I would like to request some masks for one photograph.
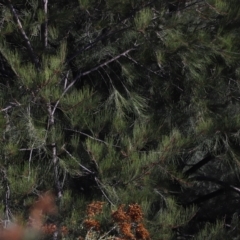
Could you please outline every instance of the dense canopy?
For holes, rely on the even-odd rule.
[[[160,0],[156,1],[128,0],[117,1],[109,0],[27,0],[1,0],[0,5],[0,200],[0,239],[39,239],[211,239],[239,239],[240,159],[240,5],[239,0]]]

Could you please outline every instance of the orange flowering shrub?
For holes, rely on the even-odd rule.
[[[99,231],[100,229],[100,223],[96,220],[94,218],[96,215],[102,213],[102,210],[104,203],[105,202],[95,201],[93,202],[87,206],[87,210],[86,210],[88,218],[84,220],[83,224],[87,229],[88,230],[92,230]]]
[[[141,222],[143,219],[143,214],[141,208],[138,204],[131,204],[133,205],[129,205],[127,212],[127,214],[131,219],[132,222]]]
[[[141,239],[145,240],[150,239],[150,237],[149,233],[142,223],[140,223],[137,225],[136,232],[136,239]]]
[[[100,229],[100,223],[97,221],[93,219],[87,219],[85,220],[84,221],[84,226],[89,230],[93,229],[94,230],[99,231]]]
[[[129,215],[125,212],[123,208],[124,208],[124,205],[120,205],[118,208],[118,210],[112,213],[112,219],[115,220],[113,221],[118,223],[125,222],[129,222],[130,220],[130,219]]]
[[[118,224],[118,225],[122,234],[123,235],[125,239],[129,239],[133,240],[135,239],[134,235],[131,231],[131,223],[127,222],[121,222],[119,223]]]
[[[111,217],[115,225],[112,229],[118,228],[119,234],[113,236],[109,235],[111,231],[111,229],[107,235],[100,235],[101,230],[100,223],[96,220],[94,218],[97,214],[101,214],[104,203],[96,201],[88,205],[86,210],[87,214],[87,218],[83,222],[84,227],[88,230],[86,237],[93,240],[99,239],[99,237],[103,239],[120,240],[150,240],[150,236],[149,233],[142,223],[143,219],[143,215],[141,207],[137,204],[133,204],[129,205],[125,211],[125,205],[120,205],[116,211],[112,212]],[[79,237],[80,240],[85,238]]]
[[[87,206],[87,213],[88,217],[94,217],[96,215],[101,213],[102,211],[102,207],[103,209],[104,202],[96,201],[93,202]]]
[[[122,235],[123,235],[124,239],[139,240],[146,240],[150,239],[150,237],[149,233],[142,223],[141,223],[143,219],[143,214],[140,205],[136,204],[131,204],[130,206],[129,204],[127,211],[124,211],[124,205],[120,205],[117,211],[113,212],[112,214],[112,218],[113,220],[118,226]]]

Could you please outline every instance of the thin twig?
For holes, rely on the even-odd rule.
[[[113,206],[114,206],[116,205],[111,202],[113,201],[111,201],[103,190],[102,188],[104,188],[100,185],[104,185],[99,181],[99,179],[95,177],[95,181],[97,184],[102,193],[109,203]]]
[[[30,180],[31,170],[31,165],[32,157],[33,149],[30,150],[29,161],[28,159],[29,165],[29,170],[28,173],[29,171],[28,176],[28,182]]]
[[[164,195],[160,192],[161,191],[156,188],[154,188],[154,192],[160,195],[161,197],[164,201],[166,204],[166,199]]]
[[[87,134],[80,131],[75,130],[71,129],[65,128],[65,130],[70,131],[77,133],[78,133],[85,136],[89,138],[97,141],[103,143],[108,146],[109,145],[110,145],[110,144],[105,141],[102,140],[95,137],[91,137],[93,136]],[[111,145],[112,146],[114,147],[121,148],[121,146],[117,145]]]
[[[19,151],[30,151],[40,149],[38,148],[23,148],[19,149]]]
[[[100,237],[99,240],[105,239],[105,237],[115,229],[118,227],[116,226],[113,227],[107,232]]]
[[[158,76],[162,77],[164,76],[158,73],[157,72],[145,67],[145,66],[141,64],[134,59],[128,55],[126,55],[124,56],[133,62],[137,65],[146,70]]]
[[[100,139],[92,136],[83,132],[76,130],[72,129],[64,128],[64,130],[71,131],[77,133],[78,133],[87,137],[94,140],[102,143],[106,145],[106,146],[110,146],[109,145],[113,147],[119,148],[123,148],[119,145],[111,145],[107,142]],[[136,152],[143,153],[147,153],[152,152],[150,153],[160,154],[164,152],[165,151],[143,151],[141,150]],[[29,149],[19,149],[23,151],[24,150],[31,150]],[[185,153],[185,151],[181,152],[180,151],[177,153]]]
[[[2,109],[0,109],[0,112],[3,112],[8,110],[16,106],[21,106],[21,104],[16,101],[17,102],[11,102],[7,103],[10,104],[6,107]]]
[[[0,110],[1,112],[6,111],[12,108],[12,106],[8,106],[5,108]]]
[[[64,91],[67,87],[68,80],[69,72],[69,71],[67,71],[64,81]]]
[[[93,172],[78,162],[74,156],[68,151],[63,147],[61,148],[74,160],[79,164],[79,166],[89,173],[92,174],[94,174],[94,172]]]

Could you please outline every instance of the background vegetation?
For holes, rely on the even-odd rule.
[[[120,1],[106,0],[61,0],[43,1],[1,0],[0,5],[0,159],[1,193],[0,222],[2,229],[0,239],[132,239],[239,239],[239,201],[240,187],[239,179],[240,105],[239,64],[240,52],[240,2],[236,0],[163,0],[159,1],[125,0]]]

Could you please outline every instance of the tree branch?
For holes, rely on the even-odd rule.
[[[114,61],[115,61],[122,56],[124,56],[130,52],[131,51],[136,50],[135,46],[134,48],[129,49],[118,55],[103,63],[89,70],[82,73],[81,76],[84,76],[89,74],[105,66]]]
[[[54,172],[55,184],[57,192],[58,198],[59,200],[62,196],[62,190],[60,182],[58,176],[58,159],[59,161],[57,154],[57,149],[55,139],[52,139],[51,145],[52,149],[52,160],[54,168]],[[50,103],[47,104],[49,117],[48,122],[48,131],[54,128],[55,126],[54,112],[53,111]]]
[[[34,64],[37,69],[41,68],[40,67],[39,61],[37,57],[34,52],[29,39],[24,30],[20,20],[16,12],[16,11],[11,3],[11,0],[7,0],[10,11],[11,11],[16,22],[22,36],[27,49],[30,56],[31,60]]]
[[[5,191],[5,196],[2,197],[4,198],[3,200],[5,216],[4,217],[4,228],[7,228],[8,225],[11,221],[11,216],[10,218],[11,212],[9,207],[10,195],[10,189],[9,182],[7,178],[6,170],[5,169],[1,169],[1,171],[3,187]]]
[[[44,47],[47,48],[48,44],[48,20],[47,16],[48,12],[48,0],[43,0],[44,8],[45,19],[44,26]]]
[[[76,57],[83,52],[92,48],[100,41],[104,40],[107,38],[111,37],[111,36],[123,31],[130,28],[131,27],[126,27],[119,30],[113,31],[109,31],[104,34],[102,34],[98,37],[92,43],[88,44],[82,48],[81,49],[71,56],[69,58],[67,61],[67,63],[68,63],[74,59]],[[125,17],[121,19],[113,26],[112,25],[112,29],[116,29],[118,25],[125,21],[129,18],[132,18],[136,13],[145,8],[149,6],[158,0],[153,0],[140,7],[136,9],[134,9]]]
[[[80,131],[79,131],[72,129],[65,128],[65,130],[73,132],[78,133],[87,137],[94,140],[102,143],[106,145],[107,146],[110,144],[102,140],[87,134]],[[117,145],[110,145],[117,148],[121,148],[121,146]]]
[[[224,188],[229,189],[239,194],[240,194],[240,188],[234,186],[230,184],[214,178],[206,176],[196,176],[190,179],[193,179],[195,181],[205,181],[212,182],[224,187]]]
[[[131,51],[135,50],[137,46],[136,47],[129,49],[118,55],[103,63],[89,70],[82,73],[79,73],[75,78],[65,89],[60,97],[55,104],[53,108],[52,113],[54,114],[59,103],[62,98],[75,83],[80,77],[87,75],[97,70],[102,67],[107,65],[112,62],[115,61],[122,56],[123,56],[130,52]]]
[[[98,180],[99,179],[95,177],[95,181],[97,184],[102,193],[109,203],[113,206],[115,206],[115,204],[110,200],[105,192],[104,193],[103,187],[104,187],[102,183]]]
[[[123,31],[129,28],[130,27],[126,27],[119,30],[113,31],[111,31],[101,35],[98,37],[92,42],[83,47],[78,51],[74,54],[68,58],[67,63],[71,62],[71,61],[83,52],[89,50],[95,46],[98,42],[106,39],[106,38],[110,37],[115,34]]]
[[[215,158],[210,154],[208,154],[205,158],[201,160],[186,171],[183,173],[187,176],[189,176],[195,172],[200,168],[209,162],[213,159]]]
[[[81,76],[81,74],[80,72],[67,87],[63,87],[65,88],[62,94],[55,104],[53,109],[52,112],[54,114],[59,103],[62,98],[75,83]]]
[[[196,199],[190,202],[188,202],[185,204],[183,205],[185,206],[193,204],[198,204],[209,200],[216,197],[221,194],[225,192],[226,190],[225,188],[221,188],[217,190],[207,194],[200,196]]]
[[[77,162],[80,167],[90,174],[94,174],[94,172],[90,170],[77,161],[75,157],[68,151],[63,147],[62,148],[71,158]]]
[[[134,63],[147,71],[148,71],[153,74],[158,76],[162,77],[164,76],[160,74],[155,71],[152,70],[146,67],[140,63],[138,62],[130,56],[126,54],[125,57],[127,58]]]

